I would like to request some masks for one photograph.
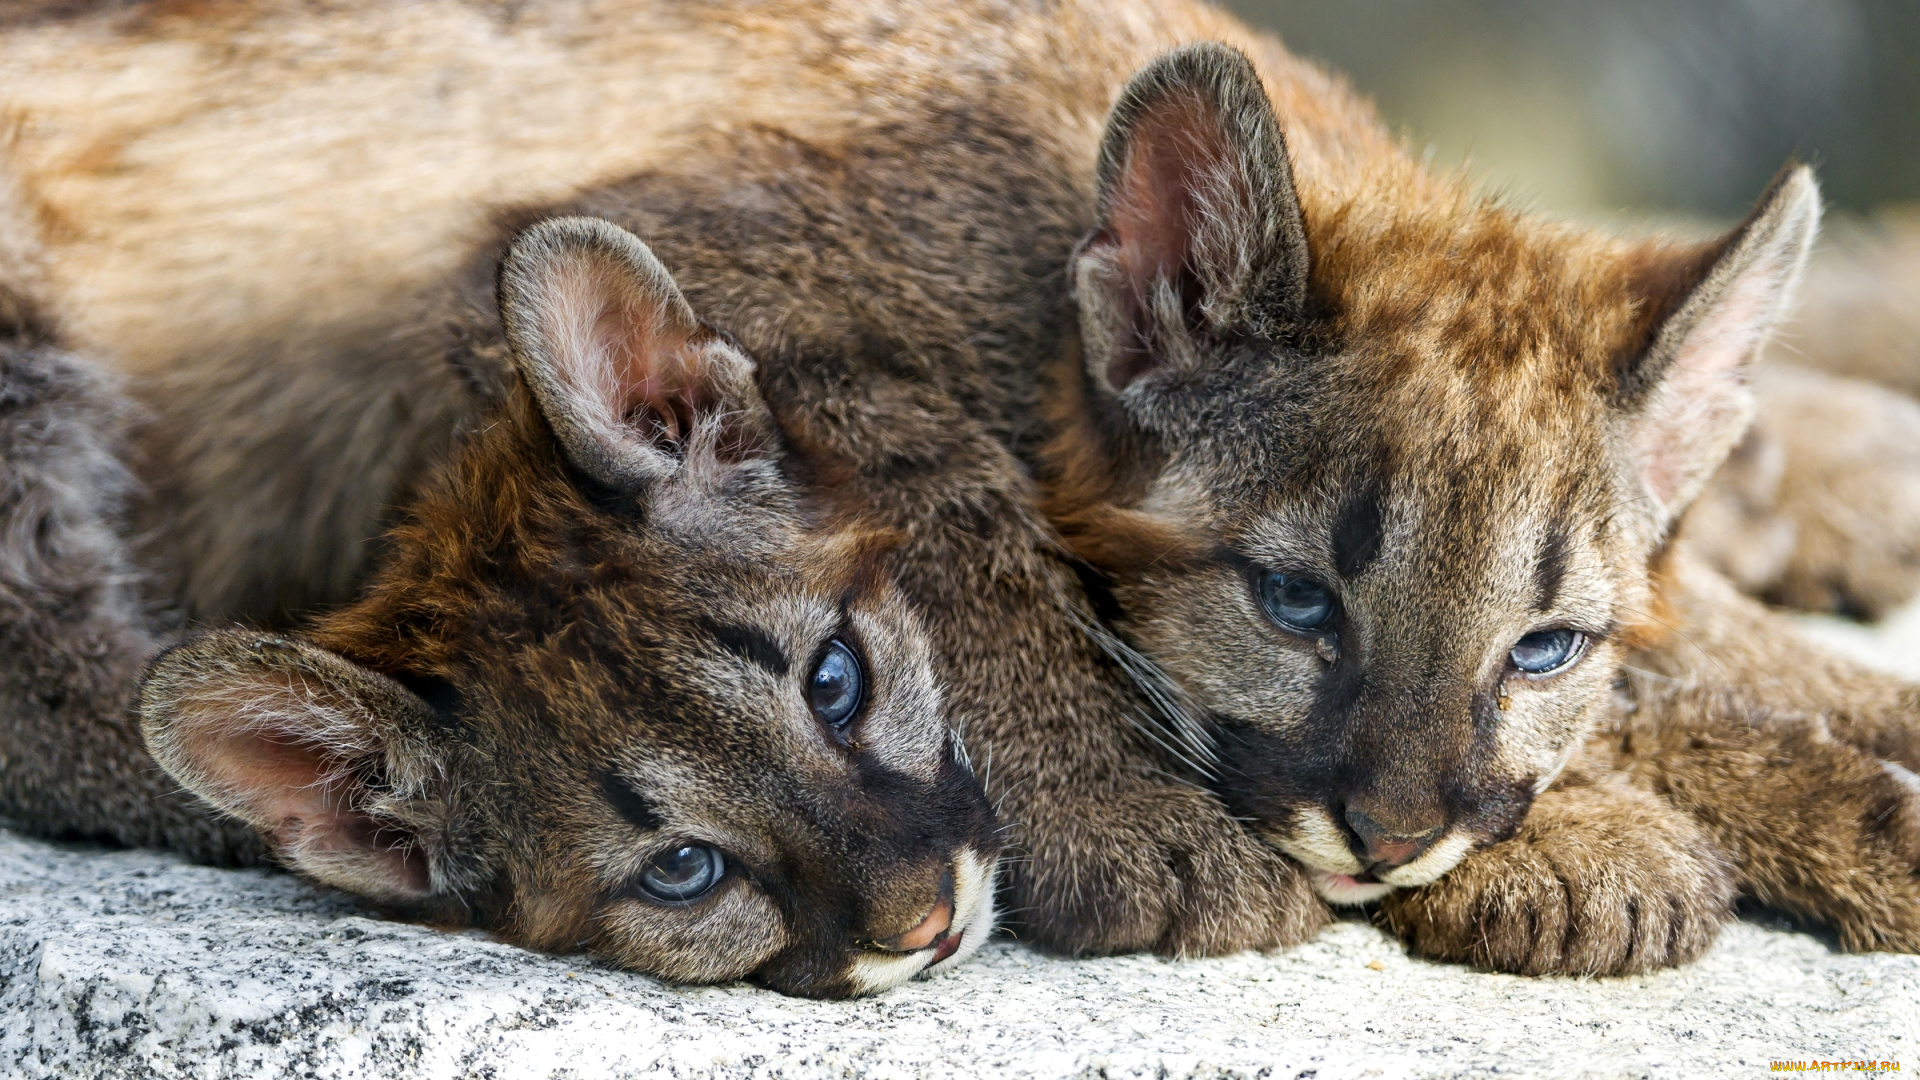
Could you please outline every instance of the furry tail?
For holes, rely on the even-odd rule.
[[[38,834],[177,848],[195,859],[220,863],[259,861],[263,853],[257,838],[239,822],[223,821],[172,782],[146,755],[135,711],[137,688],[145,664],[162,643],[142,610],[127,544],[115,525],[134,484],[117,451],[131,408],[106,375],[56,346],[22,303],[19,318],[0,330],[0,819]]]

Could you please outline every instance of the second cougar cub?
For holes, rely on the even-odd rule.
[[[796,484],[744,353],[699,321],[645,245],[603,221],[543,222],[516,241],[500,274],[501,313],[516,375],[504,400],[420,486],[361,597],[298,635],[233,630],[193,634],[158,658],[140,691],[146,751],[184,786],[253,830],[292,869],[421,919],[484,926],[528,948],[594,952],[620,965],[686,982],[752,978],[786,992],[833,997],[874,991],[971,953],[993,929],[997,828],[947,717],[924,630],[880,565],[892,538],[836,516]],[[85,395],[46,373],[76,362],[46,348],[9,351],[0,390],[0,448],[14,482],[46,475],[45,492],[14,490],[6,541],[40,532],[39,548],[0,558],[0,632],[11,645],[0,674],[0,813],[40,832],[167,844],[216,860],[257,855],[250,830],[212,821],[155,772],[122,713],[151,636],[114,572],[109,522],[57,473],[64,462],[107,460],[73,433],[109,419],[70,407]]]

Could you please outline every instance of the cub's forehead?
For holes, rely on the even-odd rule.
[[[1451,589],[1471,588],[1529,602],[1544,611],[1560,600],[1571,579],[1587,577],[1601,566],[1596,544],[1603,538],[1615,499],[1603,470],[1564,449],[1503,441],[1410,436],[1402,446],[1350,442],[1344,455],[1338,440],[1328,440],[1301,458],[1281,482],[1240,488],[1236,497],[1216,504],[1218,529],[1230,547],[1259,564],[1281,570],[1311,571],[1332,581],[1445,579]]]
[[[1165,480],[1208,492],[1208,501],[1227,513],[1251,514],[1273,505],[1304,505],[1328,512],[1360,488],[1453,507],[1455,515],[1609,489],[1611,448],[1608,410],[1589,390],[1491,365],[1484,370],[1429,365],[1414,357],[1386,358],[1343,351],[1320,356],[1272,355],[1245,365],[1211,408],[1170,429],[1172,458]]]
[[[574,729],[595,729],[590,737],[573,741],[591,768],[604,764],[599,758],[616,757],[636,769],[653,768],[662,790],[698,792],[697,777],[711,783],[716,767],[748,772],[789,769],[826,754],[816,721],[806,707],[804,689],[810,670],[829,640],[855,621],[836,599],[794,589],[762,595],[688,598],[667,625],[656,621],[647,632],[621,636],[596,627],[592,632],[604,636],[598,662],[589,667],[580,649],[569,680],[577,697],[572,708],[556,699],[555,721]]]

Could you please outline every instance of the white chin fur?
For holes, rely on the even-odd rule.
[[[1474,841],[1467,833],[1457,831],[1444,836],[1419,858],[1404,866],[1378,874],[1379,882],[1363,883],[1352,879],[1359,870],[1357,862],[1349,869],[1335,871],[1309,866],[1310,880],[1315,891],[1332,905],[1355,906],[1374,902],[1396,889],[1416,887],[1437,880],[1454,867],[1472,848]]]

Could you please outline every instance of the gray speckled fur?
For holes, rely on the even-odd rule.
[[[134,483],[118,452],[133,409],[102,371],[30,332],[0,339],[0,816],[47,835],[92,837],[124,844],[161,844],[213,863],[258,860],[260,844],[240,823],[216,821],[150,761],[142,744],[132,702],[142,668],[162,642],[138,597],[125,541],[116,524]]]

